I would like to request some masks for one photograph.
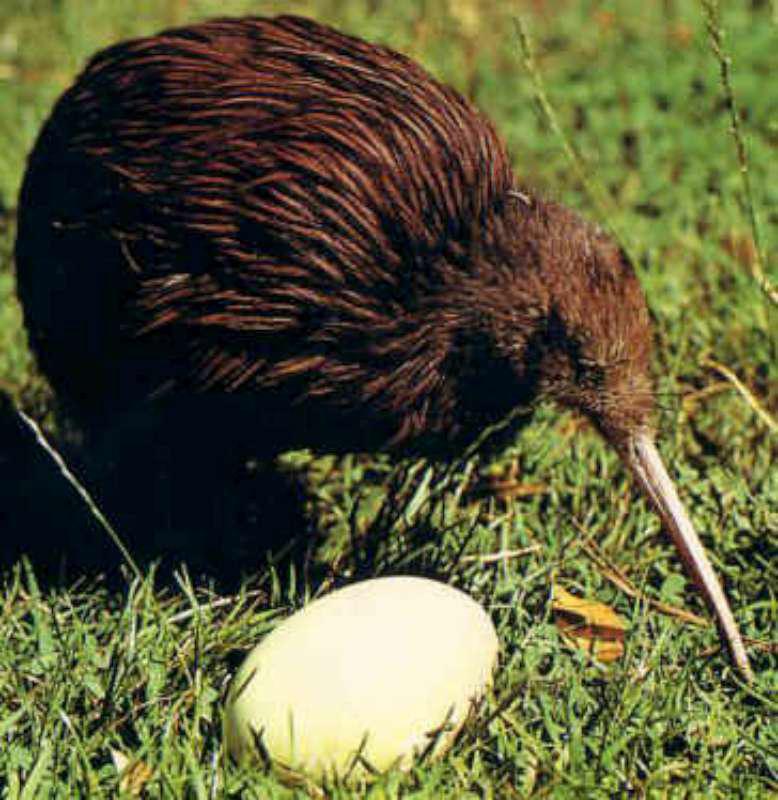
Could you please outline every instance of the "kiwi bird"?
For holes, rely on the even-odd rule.
[[[727,599],[655,446],[650,358],[651,326],[642,289],[624,253],[611,238],[561,205],[541,198],[515,179],[508,156],[491,123],[459,95],[404,56],[308,20],[285,16],[217,20],[115,45],[96,55],[55,106],[33,149],[21,192],[16,256],[18,285],[31,344],[61,403],[75,418],[109,421],[133,405],[217,394],[249,398],[269,451],[302,446],[344,449],[412,448],[421,453],[455,452],[518,405],[545,396],[586,415],[619,454],[668,529],[689,572],[711,608],[738,667],[749,676],[747,655]]]

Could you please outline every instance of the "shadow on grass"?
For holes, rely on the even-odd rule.
[[[110,521],[142,570],[155,561],[160,561],[159,576],[168,581],[183,561],[196,581],[213,583],[219,591],[234,591],[243,577],[259,573],[267,566],[270,553],[283,554],[282,562],[307,570],[311,549],[300,488],[292,479],[248,455],[238,427],[209,435],[182,417],[175,423],[147,415],[133,419],[82,447],[62,441],[54,444]],[[74,489],[17,414],[9,398],[0,395],[0,573],[9,570],[24,554],[30,558],[42,586],[70,585],[77,579],[103,577],[111,587],[122,585],[122,555]]]
[[[355,493],[347,540],[335,545],[336,553],[322,554],[320,545],[340,539],[321,518],[321,509],[310,510],[310,491],[301,475],[278,468],[274,457],[257,455],[264,443],[272,453],[277,449],[256,417],[255,407],[185,405],[123,415],[121,423],[86,438],[65,433],[53,445],[115,530],[141,571],[158,562],[157,575],[163,584],[173,585],[173,572],[184,563],[195,584],[210,585],[219,592],[235,592],[244,579],[262,576],[271,562],[281,577],[291,568],[304,585],[315,586],[326,580],[332,586],[380,575],[414,574],[447,581],[476,530],[476,520],[443,522],[439,517],[443,496],[455,490],[464,477],[465,461],[427,461],[414,456],[399,460],[382,480],[381,501],[367,524],[359,523],[359,490]],[[26,555],[42,588],[67,587],[80,580],[104,579],[110,589],[120,589],[130,573],[116,544],[16,411],[11,400],[0,393],[0,575]]]

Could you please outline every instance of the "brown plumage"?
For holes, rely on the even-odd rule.
[[[457,94],[401,55],[300,18],[218,20],[121,44],[99,53],[57,104],[32,153],[21,196],[17,256],[19,287],[32,344],[65,407],[81,421],[112,417],[147,400],[226,394],[251,398],[267,454],[300,445],[342,449],[411,448],[428,454],[455,451],[516,406],[546,395],[589,416],[627,462],[669,526],[707,600],[713,605],[742,669],[748,669],[737,629],[715,578],[664,474],[652,444],[649,317],[636,276],[616,243],[563,207],[538,198],[515,181],[507,154],[490,123]]]

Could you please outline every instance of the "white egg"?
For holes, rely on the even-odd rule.
[[[385,577],[354,584],[316,600],[278,626],[250,653],[234,678],[226,703],[224,730],[227,750],[237,761],[263,750],[279,765],[316,776],[357,774],[366,768],[364,762],[381,772],[395,765],[407,769],[418,754],[439,755],[449,746],[472,706],[488,686],[497,658],[498,642],[494,626],[483,608],[465,593],[439,582],[415,577]]]

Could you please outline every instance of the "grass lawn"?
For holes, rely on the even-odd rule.
[[[678,557],[616,458],[588,425],[545,405],[502,454],[458,465],[445,486],[426,479],[425,464],[405,464],[399,474],[385,458],[288,456],[285,463],[303,476],[318,529],[329,533],[320,555],[341,576],[403,572],[435,574],[470,592],[488,609],[501,637],[501,663],[487,706],[442,761],[356,787],[330,786],[328,798],[767,797],[778,793],[778,311],[754,278],[759,269],[778,285],[778,7],[774,1],[728,2],[721,23],[750,171],[750,199],[745,192],[724,90],[700,3],[689,0],[588,2],[528,0],[518,5],[534,46],[536,74],[579,159],[572,162],[545,111],[519,45],[511,4],[493,0],[313,0],[287,3],[256,0],[3,0],[0,10],[0,390],[49,425],[50,399],[26,346],[13,280],[14,207],[26,156],[49,107],[93,51],[118,39],[214,15],[296,11],[398,48],[467,95],[495,120],[525,181],[610,226],[630,248],[655,317],[660,446],[727,591],[750,653],[757,680],[747,688],[719,648],[716,630],[658,610],[657,602],[705,615],[700,598],[683,575]],[[119,592],[90,581],[52,590],[38,582],[34,560],[7,566],[0,587],[0,798],[117,797],[120,783],[112,752],[138,762],[122,785],[130,797],[304,797],[304,789],[284,787],[271,773],[236,767],[221,755],[221,700],[240,656],[287,613],[324,587],[269,570],[259,549],[257,579],[226,598],[192,586],[183,572],[175,587],[159,588],[151,572]],[[553,619],[554,585],[609,605],[628,622],[624,657],[605,665],[566,645]],[[0,517],[32,541],[38,524],[4,516]],[[376,544],[355,555],[347,545],[354,530]],[[756,215],[759,255],[748,207]]]

